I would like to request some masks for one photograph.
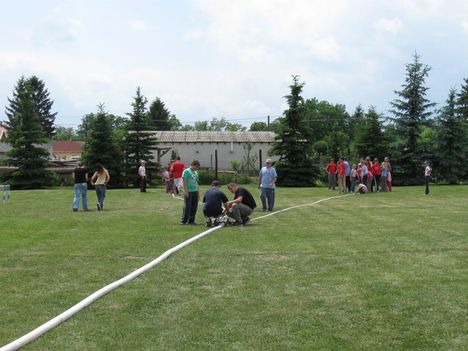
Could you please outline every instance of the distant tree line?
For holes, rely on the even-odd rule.
[[[466,161],[468,154],[468,77],[463,80],[460,89],[451,88],[444,106],[439,108],[427,98],[428,88],[425,83],[431,68],[421,62],[419,55],[415,54],[412,62],[406,65],[404,82],[399,90],[395,90],[395,98],[391,103],[392,109],[387,117],[370,105],[366,110],[360,105],[349,115],[344,105],[301,96],[304,84],[295,75],[287,99],[288,107],[281,116],[270,123],[256,122],[251,124],[249,131],[274,131],[278,137],[269,154],[279,156],[280,160],[277,164],[279,183],[288,186],[308,186],[316,184],[322,175],[322,167],[328,159],[343,156],[356,160],[366,156],[381,158],[390,156],[392,163],[395,184],[418,184],[422,179],[422,166],[425,161],[432,162],[434,179],[451,184],[468,181],[468,167]],[[9,174],[7,180],[16,188],[36,188],[53,184],[52,175],[45,170],[48,154],[40,146],[51,140],[85,140],[82,158],[90,166],[100,162],[110,169],[113,186],[126,186],[135,182],[136,170],[141,159],[146,160],[149,177],[156,177],[160,168],[153,156],[157,145],[153,130],[205,131],[245,131],[247,128],[224,117],[183,125],[159,97],[149,103],[138,87],[131,103],[132,110],[124,116],[117,116],[105,111],[104,104],[99,104],[96,112],[84,115],[77,129],[55,126],[56,112],[52,112],[53,103],[43,81],[36,76],[19,78],[5,109],[8,132],[7,142],[12,146],[7,163],[19,169]]]

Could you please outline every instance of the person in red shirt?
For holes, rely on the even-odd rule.
[[[333,159],[331,159],[326,168],[326,170],[328,174],[328,189],[332,189],[335,190],[336,184],[336,173],[337,169],[336,164],[335,164]]]
[[[339,192],[342,193],[346,192],[345,176],[346,170],[346,166],[342,157],[339,161],[337,167],[338,182]]]
[[[185,163],[181,161],[179,156],[177,156],[176,161],[171,164],[170,169],[171,174],[173,175],[174,181],[175,190],[178,195],[180,195],[181,191],[182,188],[183,190],[183,185],[182,174],[185,168],[186,168]]]
[[[372,166],[372,171],[374,175],[374,180],[373,187],[374,185],[376,186],[376,190],[377,192],[379,191],[379,187],[381,174],[381,166],[378,159],[376,157]],[[373,190],[374,189],[370,190],[373,191]]]

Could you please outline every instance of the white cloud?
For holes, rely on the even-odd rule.
[[[313,55],[326,60],[339,60],[340,56],[340,49],[339,45],[333,36],[329,35],[325,37],[314,41],[309,44],[310,50]]]
[[[461,22],[461,26],[462,28],[466,35],[467,33],[468,35],[468,21],[466,20]]]
[[[398,18],[389,19],[385,18],[381,18],[374,26],[377,30],[387,32],[392,34],[396,34],[402,31],[404,27],[403,22]]]
[[[139,32],[146,32],[148,31],[148,27],[147,23],[143,20],[137,19],[130,21],[129,26],[132,31]]]
[[[203,37],[204,33],[204,31],[198,28],[194,28],[184,33],[183,38],[185,40],[190,41],[199,39]]]

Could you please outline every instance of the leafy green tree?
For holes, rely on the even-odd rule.
[[[57,126],[55,135],[53,139],[56,140],[79,140],[77,135],[73,127],[69,127]]]
[[[293,82],[290,86],[291,92],[286,97],[289,107],[284,113],[284,117],[280,118],[281,128],[271,149],[270,154],[280,156],[279,162],[275,164],[278,174],[278,184],[285,186],[307,186],[314,185],[319,176],[318,168],[311,157],[312,149],[309,137],[309,130],[305,122],[305,116],[304,101],[301,94],[304,84],[299,82],[298,76],[293,76]]]
[[[306,100],[304,105],[306,126],[309,128],[310,140],[312,144],[320,140],[324,140],[328,146],[328,157],[337,158],[349,154],[350,139],[348,126],[349,122],[349,115],[346,111],[346,106],[339,104],[332,104],[326,101],[319,101],[315,98]]]
[[[51,172],[46,169],[49,152],[40,145],[48,141],[46,133],[43,129],[36,110],[36,103],[34,99],[35,91],[31,83],[21,78],[17,85],[13,99],[10,100],[10,105],[15,107],[8,112],[8,134],[7,141],[11,146],[11,150],[7,152],[7,163],[12,166],[19,168],[7,175],[5,180],[11,185],[13,189],[27,189],[40,188],[53,185],[54,178]]]
[[[159,169],[159,165],[154,162],[154,153],[157,143],[154,133],[149,131],[146,108],[147,100],[141,93],[139,86],[136,91],[136,95],[132,103],[133,111],[127,114],[130,119],[127,126],[127,132],[125,136],[125,149],[126,177],[128,182],[137,186],[139,178],[138,175],[138,170],[141,160],[145,160],[148,181],[154,176]]]
[[[457,114],[457,93],[455,89],[451,89],[445,105],[439,113],[438,120],[438,134],[437,161],[436,173],[443,179],[447,181],[451,184],[457,183],[467,173],[466,160],[466,133],[463,120],[460,114]]]
[[[214,118],[210,121],[196,121],[194,127],[194,131],[245,131],[247,127],[243,127],[241,124],[229,122],[225,117],[219,118]]]
[[[37,77],[33,76],[26,79],[23,75],[18,81],[13,93],[13,98],[8,100],[10,105],[6,107],[6,114],[8,118],[10,118],[15,115],[19,106],[17,105],[19,96],[27,84],[29,85],[32,92],[32,99],[34,103],[34,109],[38,117],[43,129],[48,137],[51,138],[55,135],[55,128],[54,124],[57,113],[52,113],[51,110],[54,102],[50,99],[48,90],[45,87],[45,83]]]
[[[169,131],[174,130],[179,130],[182,126],[180,122],[175,115],[171,114],[169,110],[166,107],[164,102],[160,98],[156,98],[150,105],[147,114],[147,121],[149,130]]]
[[[249,130],[252,131],[269,131],[270,129],[267,124],[268,123],[262,122],[253,122],[251,125]]]
[[[83,150],[82,159],[91,172],[95,167],[99,163],[108,169],[111,178],[109,184],[112,186],[124,186],[124,180],[122,175],[123,163],[123,155],[114,138],[112,124],[112,120],[105,110],[103,104],[99,104],[97,114],[88,115],[87,121],[88,126],[85,138],[85,142]]]
[[[414,184],[418,182],[420,178],[422,160],[418,144],[421,129],[432,112],[430,110],[435,104],[429,101],[426,97],[429,88],[425,86],[425,81],[431,68],[427,65],[421,63],[419,55],[415,54],[413,62],[406,65],[406,75],[405,82],[402,86],[402,90],[394,92],[398,97],[391,102],[392,108],[391,112],[394,116],[394,120],[398,131],[403,137],[402,149],[396,150],[400,157],[392,163],[394,178],[397,181],[408,184]]]

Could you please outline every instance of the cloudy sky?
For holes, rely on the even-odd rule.
[[[121,115],[128,113],[137,85],[150,101],[159,96],[183,123],[222,117],[248,126],[254,121],[266,121],[266,115],[280,116],[285,108],[284,95],[288,94],[292,75],[299,75],[306,84],[303,96],[345,105],[351,113],[359,103],[366,108],[372,105],[385,114],[394,95],[404,81],[405,64],[411,62],[416,51],[422,62],[432,67],[427,83],[430,88],[429,99],[443,105],[450,88],[457,88],[468,75],[468,1],[464,0],[239,0],[68,0],[22,0],[18,1],[2,1],[2,19],[0,23],[0,120],[4,118],[4,108],[19,77],[35,75],[45,81],[58,115],[55,123],[68,127],[78,125],[83,115],[95,111],[98,103],[103,102],[109,112]]]

